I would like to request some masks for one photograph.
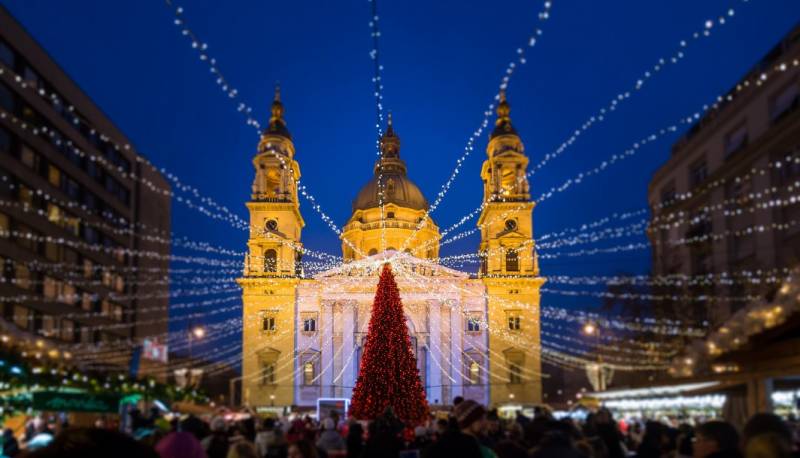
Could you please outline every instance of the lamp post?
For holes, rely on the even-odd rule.
[[[604,378],[603,361],[600,345],[600,328],[598,324],[593,322],[588,322],[583,325],[582,330],[583,334],[589,336],[594,337],[597,363],[598,389],[602,391],[605,390],[606,386]]]
[[[200,326],[196,326],[190,330],[188,334],[189,356],[189,364],[192,365],[193,351],[193,339],[202,339],[205,335],[205,329]]]
[[[187,386],[194,386],[199,385],[199,380],[200,376],[195,374],[193,368],[193,340],[198,339],[202,339],[205,335],[205,330],[202,326],[189,327],[188,338],[189,356],[187,366],[188,366],[187,375]]]

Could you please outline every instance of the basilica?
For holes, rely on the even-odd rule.
[[[539,290],[544,281],[539,275],[533,240],[532,214],[533,208],[526,176],[528,160],[522,143],[510,120],[510,107],[503,93],[497,108],[497,118],[486,149],[487,157],[480,172],[484,191],[484,205],[478,223],[482,240],[476,250],[481,263],[476,272],[462,272],[439,264],[440,229],[428,214],[429,202],[409,176],[408,168],[400,153],[401,142],[390,117],[380,143],[381,154],[373,174],[352,201],[352,215],[341,230],[342,256],[336,266],[308,278],[303,269],[302,231],[304,224],[297,188],[302,154],[297,154],[284,117],[284,108],[277,89],[268,126],[263,132],[253,162],[255,173],[251,198],[246,204],[250,215],[250,232],[243,276],[237,280],[243,291],[242,402],[253,407],[311,408],[321,399],[349,399],[355,384],[381,265],[390,261],[398,283],[412,345],[427,398],[432,405],[448,405],[458,395],[493,406],[538,404],[541,400],[541,371],[539,319]]]

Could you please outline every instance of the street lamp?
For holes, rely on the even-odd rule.
[[[195,327],[192,331],[192,333],[197,339],[201,339],[205,336],[205,332],[204,328],[197,326],[199,327]]]
[[[585,335],[594,337],[595,343],[595,349],[597,361],[597,365],[598,385],[597,389],[601,391],[605,390],[606,386],[604,378],[602,353],[600,346],[600,329],[599,325],[593,322],[588,322],[583,325],[582,330],[583,334]]]
[[[188,334],[189,354],[189,364],[192,365],[191,361],[193,357],[193,339],[202,339],[205,335],[205,329],[200,326],[196,326],[192,328]]]

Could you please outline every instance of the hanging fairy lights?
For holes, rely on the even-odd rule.
[[[659,129],[637,141],[633,142],[629,148],[620,153],[615,154],[594,167],[584,171],[543,193],[535,201],[539,204],[557,194],[562,193],[575,185],[581,184],[585,179],[603,172],[613,165],[635,155],[646,145],[654,142],[660,138],[678,131],[678,126],[692,123],[701,118],[701,113],[718,109],[722,104],[730,102],[737,95],[749,88],[756,89],[764,83],[759,83],[767,80],[771,74],[787,72],[790,68],[800,66],[800,60],[794,59],[776,63],[768,70],[752,78],[752,83],[748,80],[738,85],[735,91],[724,96],[718,96],[714,103],[704,105],[702,109],[689,116],[682,117],[675,123]],[[501,214],[487,220],[476,228],[462,232],[442,241],[441,245],[457,241],[475,233],[479,230],[498,220],[506,219],[509,214],[520,209],[520,205],[509,209]],[[481,212],[488,202],[483,202],[479,207],[441,233],[443,238],[464,223]]]
[[[516,52],[516,57],[508,63],[497,92],[488,106],[478,127],[469,137],[461,156],[456,161],[456,165],[448,178],[442,186],[434,201],[425,212],[415,229],[403,243],[399,251],[404,251],[408,244],[425,225],[426,221],[430,220],[430,214],[436,210],[447,194],[456,178],[459,174],[462,166],[474,149],[474,144],[482,135],[484,131],[489,124],[489,120],[495,108],[495,103],[500,100],[500,93],[506,90],[513,75],[519,66],[524,65],[527,61],[527,55],[528,49],[535,47],[543,33],[543,29],[537,26],[528,38],[525,46],[517,47]],[[543,22],[550,18],[553,0],[545,0],[537,16],[538,21]]]
[[[670,53],[669,57],[659,57],[655,64],[636,78],[634,84],[628,89],[619,93],[611,99],[609,103],[594,113],[562,143],[553,151],[547,154],[530,172],[531,177],[553,159],[564,153],[571,145],[575,143],[582,134],[598,123],[603,121],[614,112],[634,93],[641,90],[650,80],[670,65],[676,65],[685,57],[687,49],[695,42],[703,38],[710,37],[714,26],[722,27],[726,24],[735,16],[734,8],[729,8],[724,12],[719,14],[717,18],[704,21],[702,26],[690,34],[691,38],[683,38],[678,41],[678,46]],[[742,3],[748,3],[750,0],[741,0]]]

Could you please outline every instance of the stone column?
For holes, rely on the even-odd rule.
[[[355,350],[356,344],[355,337],[355,333],[358,329],[356,320],[358,303],[354,301],[350,301],[344,305],[341,317],[342,321],[342,340],[341,338],[343,367],[339,379],[334,381],[337,385],[345,387],[339,390],[338,396],[350,398],[352,392],[352,388],[355,384],[355,380],[357,376],[355,365]]]
[[[464,382],[462,374],[463,372],[463,341],[464,331],[461,326],[463,314],[459,308],[458,300],[451,298],[447,300],[447,307],[450,312],[449,316],[450,342],[449,354],[447,357],[450,363],[447,367],[450,372],[452,378],[456,380],[451,392],[451,398],[457,396],[463,396],[463,386]]]
[[[428,379],[430,387],[428,394],[428,402],[435,403],[444,404],[449,401],[442,399],[442,374],[439,368],[442,364],[440,353],[434,350],[441,346],[441,310],[441,301],[431,300],[428,302],[430,317],[430,336],[428,344],[430,350],[427,360],[426,372],[429,374]]]
[[[321,355],[319,369],[321,371],[326,371],[320,376],[319,383],[321,387],[321,396],[326,397],[331,394],[331,389],[333,376],[333,357],[335,352],[334,343],[334,316],[333,311],[336,303],[332,301],[328,302],[323,302],[321,309],[321,326],[320,330],[321,338]]]

